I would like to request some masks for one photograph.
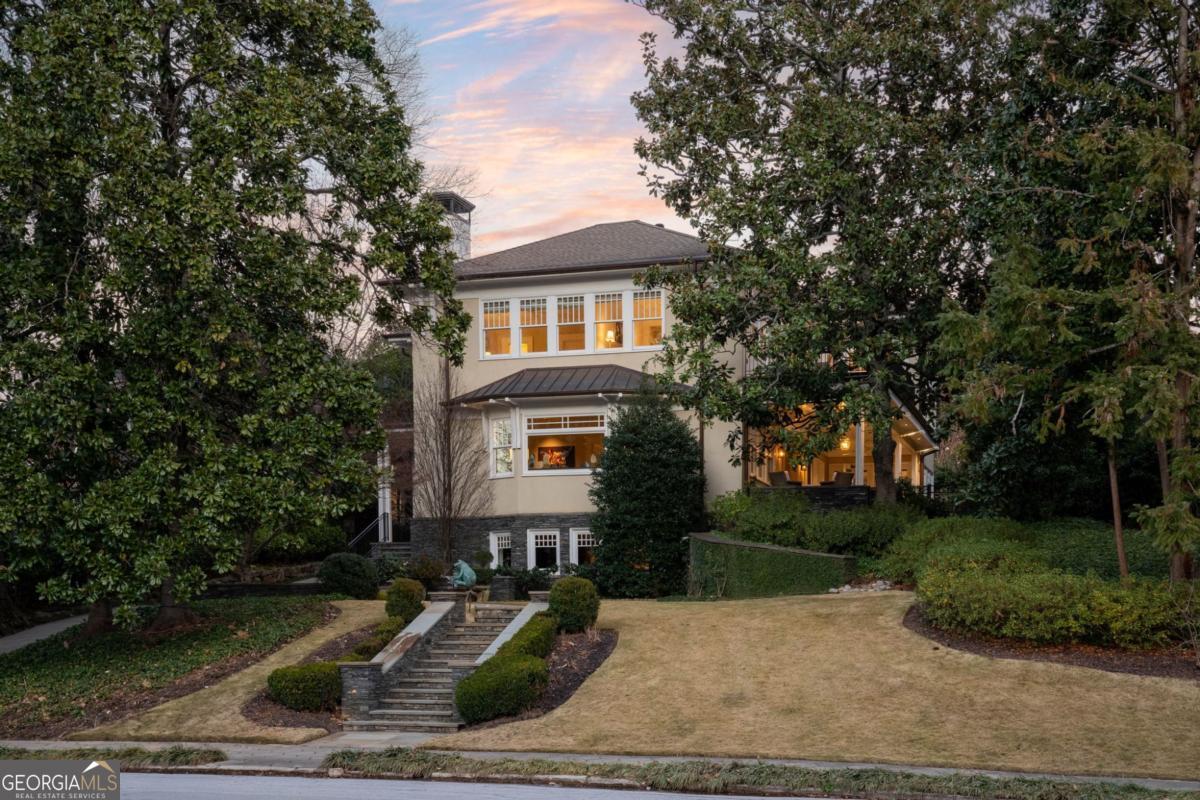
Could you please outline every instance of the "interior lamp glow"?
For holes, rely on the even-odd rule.
[[[846,451],[850,450],[851,446],[850,441],[848,437],[843,437],[839,442],[839,447],[842,451]]]

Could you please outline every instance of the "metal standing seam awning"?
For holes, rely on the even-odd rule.
[[[582,367],[527,368],[446,401],[446,405],[467,405],[499,400],[637,393],[645,387],[660,390],[661,384],[655,377],[638,370],[611,364]],[[672,384],[677,392],[691,388],[682,384]]]

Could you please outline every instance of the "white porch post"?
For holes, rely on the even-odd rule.
[[[914,486],[921,486],[923,483],[923,473],[924,469],[923,464],[923,457],[918,454],[914,453],[912,457],[912,464],[911,468],[912,474],[912,482]]]
[[[378,536],[379,542],[390,542],[392,537],[390,519],[392,478],[390,470],[385,472],[380,479],[377,497]],[[390,455],[386,444],[384,449],[379,452],[378,459],[378,465],[381,470],[387,470],[390,466]]]
[[[865,428],[864,421],[860,419],[855,428],[854,451],[854,476],[853,481],[854,485],[865,485],[865,473],[864,469],[865,463]]]
[[[903,448],[904,446],[902,441],[897,441],[894,446],[894,450],[893,467],[892,472],[894,479],[898,480],[901,474],[903,462]]]

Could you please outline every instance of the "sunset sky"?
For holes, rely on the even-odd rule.
[[[650,197],[632,148],[641,130],[628,98],[644,82],[639,35],[651,29],[670,42],[670,30],[639,7],[620,0],[372,0],[385,25],[410,29],[416,36],[427,81],[428,102],[436,120],[420,157],[431,163],[460,165],[478,175],[470,197],[478,205],[473,218],[473,255],[480,255],[600,222],[637,219],[689,231],[659,200]]]

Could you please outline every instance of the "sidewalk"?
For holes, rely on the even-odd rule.
[[[75,625],[80,624],[86,620],[86,616],[75,616],[31,627],[8,636],[0,637],[0,654],[12,652],[35,642],[49,637]]]
[[[367,732],[343,732],[302,744],[286,745],[222,743],[26,740],[0,741],[0,746],[50,750],[86,747],[112,748],[133,747],[154,750],[175,746],[221,749],[229,759],[216,765],[197,767],[196,771],[270,772],[287,773],[320,771],[323,760],[329,753],[344,749],[381,750],[397,747],[417,747],[434,738],[435,734]],[[588,763],[618,763],[635,764],[701,761],[716,763],[758,763],[818,770],[853,770],[874,769],[900,773],[936,776],[958,774],[977,775],[995,778],[1020,778],[1065,781],[1075,783],[1103,783],[1138,786],[1154,790],[1179,791],[1200,791],[1200,780],[1192,781],[1106,776],[1089,776],[881,764],[784,759],[727,758],[688,756],[625,756],[621,755],[518,752],[448,751],[430,750],[429,752],[457,755],[466,758],[565,761]],[[174,768],[169,771],[185,771],[190,768]]]

